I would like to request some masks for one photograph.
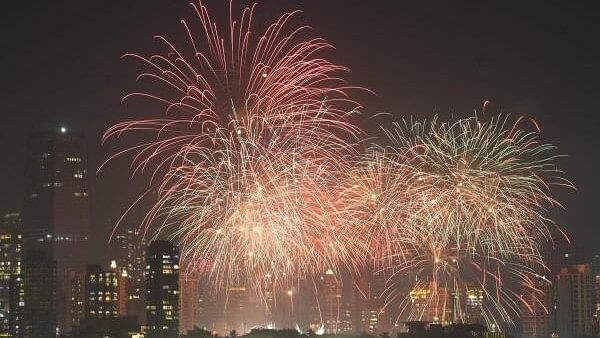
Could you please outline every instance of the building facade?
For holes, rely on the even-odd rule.
[[[19,334],[20,321],[22,316],[24,289],[23,291],[22,272],[23,244],[21,219],[19,213],[9,213],[4,216],[0,225],[0,336],[14,336]]]
[[[200,279],[198,275],[181,272],[180,275],[180,314],[179,333],[184,334],[193,329],[200,326],[203,299],[200,290]]]
[[[43,251],[29,251],[25,253],[24,268],[24,304],[22,322],[22,336],[25,338],[43,338],[54,337],[58,332],[56,324],[56,262],[48,257],[47,253]]]
[[[521,295],[523,302],[521,305],[521,338],[541,338],[550,337],[552,330],[551,324],[552,322],[551,318],[552,298],[553,300],[552,287],[550,282],[544,279],[539,279],[532,287],[525,290]]]
[[[121,298],[125,307],[121,309],[122,315],[136,317],[139,324],[145,324],[146,320],[145,299],[145,277],[146,265],[145,260],[147,241],[134,230],[130,228],[123,228],[118,230],[113,240],[113,250],[115,254],[116,262],[121,272],[122,278],[122,284],[126,284],[121,290],[126,298]]]
[[[159,336],[177,335],[179,327],[179,249],[170,241],[152,241],[147,249],[146,258],[146,317],[147,321],[146,328],[149,333]]]
[[[23,218],[24,237],[26,250],[44,251],[49,259],[56,261],[57,289],[56,288],[57,324],[61,333],[70,331],[71,321],[68,308],[69,292],[68,278],[71,271],[84,272],[90,233],[90,207],[87,162],[83,135],[69,132],[62,127],[59,132],[43,132],[31,134],[28,140],[25,173],[25,188]]]
[[[119,297],[119,275],[117,271],[112,270],[104,270],[100,265],[92,264],[86,265],[85,292],[86,296],[84,301],[85,307],[85,319],[112,318],[118,317]]]
[[[576,264],[567,267],[563,267],[560,272],[556,277],[555,285],[556,299],[556,330],[560,338],[574,338],[587,336],[591,336],[593,331],[593,314],[596,301],[594,279],[592,275],[588,264]]]

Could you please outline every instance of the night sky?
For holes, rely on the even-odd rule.
[[[560,191],[559,196],[568,210],[557,212],[556,218],[590,254],[600,250],[596,194],[600,187],[598,175],[597,98],[600,54],[596,51],[600,33],[599,10],[591,2],[498,2],[493,5],[482,2],[445,2],[357,1],[272,1],[259,2],[256,20],[268,23],[282,12],[297,9],[304,10],[296,22],[313,26],[315,36],[322,36],[337,47],[327,55],[330,59],[351,68],[350,83],[372,89],[377,95],[360,95],[359,100],[365,106],[361,125],[366,130],[377,131],[376,122],[365,118],[379,112],[388,112],[396,119],[413,116],[428,117],[436,113],[443,118],[472,115],[474,110],[480,110],[484,100],[492,101],[486,114],[508,113],[533,117],[541,126],[544,140],[556,144],[562,153],[570,156],[559,162],[579,191]],[[101,134],[109,126],[123,119],[159,116],[155,110],[130,107],[120,102],[123,96],[136,88],[135,78],[140,64],[119,58],[126,52],[152,53],[159,46],[151,37],[159,33],[175,39],[184,32],[178,20],[193,17],[188,1],[163,0],[63,1],[12,1],[2,9],[1,104],[3,131],[0,135],[3,163],[0,169],[0,211],[20,210],[22,197],[25,139],[29,131],[65,127],[85,132],[90,159],[90,169],[94,174],[92,185],[94,235],[103,244],[111,224],[106,220],[118,218],[144,185],[145,177],[130,179],[126,161],[117,161],[95,176],[96,167],[117,149],[100,145]],[[226,8],[224,1],[207,1],[213,17],[224,16]],[[125,223],[136,224],[139,220],[132,216]]]

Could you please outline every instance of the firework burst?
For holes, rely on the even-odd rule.
[[[182,260],[188,269],[208,272],[218,287],[245,282],[259,288],[265,275],[273,276],[275,288],[325,268],[336,268],[340,262],[354,262],[352,243],[336,221],[335,198],[328,188],[333,173],[343,171],[346,156],[352,155],[353,149],[347,141],[355,138],[359,131],[347,118],[358,106],[345,95],[349,89],[337,76],[346,69],[317,56],[321,51],[332,47],[322,39],[305,39],[307,27],[293,27],[290,22],[297,12],[284,14],[261,34],[255,35],[252,30],[255,6],[244,8],[238,18],[234,18],[230,2],[230,19],[223,35],[202,2],[191,4],[198,20],[192,23],[181,21],[189,43],[180,49],[164,37],[156,37],[165,48],[164,53],[146,57],[130,53],[125,56],[141,60],[148,68],[138,79],[156,82],[162,87],[161,93],[136,92],[125,96],[148,98],[165,106],[166,114],[163,118],[119,123],[106,131],[104,141],[128,132],[150,133],[150,141],[124,150],[114,156],[133,153],[132,167],[135,173],[151,168],[153,180],[152,191],[158,192],[158,200],[143,221],[142,231],[155,230],[154,235],[166,234],[178,240],[182,247]],[[200,34],[195,34],[195,26],[201,26]]]
[[[550,194],[551,187],[558,185],[571,186],[555,167],[556,157],[553,146],[539,142],[539,132],[522,130],[519,119],[511,128],[507,118],[493,118],[485,123],[475,117],[452,122],[440,122],[435,118],[430,123],[410,121],[396,124],[386,131],[390,146],[374,146],[357,164],[344,192],[354,225],[367,241],[372,262],[379,265],[390,281],[386,292],[390,303],[399,304],[401,320],[420,319],[447,321],[465,320],[460,313],[453,318],[446,312],[450,307],[450,293],[480,292],[485,301],[480,304],[482,316],[490,325],[510,322],[524,307],[518,292],[527,289],[536,294],[535,285],[545,271],[539,245],[551,240],[550,231],[557,226],[546,216],[548,209],[560,205]]]

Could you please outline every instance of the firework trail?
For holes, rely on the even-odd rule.
[[[275,288],[325,268],[336,268],[342,262],[353,264],[356,249],[337,220],[336,197],[328,187],[334,174],[344,171],[345,157],[353,154],[352,142],[360,131],[347,120],[358,106],[346,94],[349,89],[338,76],[345,68],[318,57],[320,51],[332,47],[321,38],[305,39],[307,26],[295,27],[290,22],[297,12],[284,14],[259,35],[252,31],[255,5],[242,9],[240,16],[234,19],[233,6],[229,4],[229,21],[224,30],[212,20],[202,2],[190,4],[198,18],[192,22],[182,21],[188,44],[180,48],[163,37],[155,37],[165,48],[163,53],[146,57],[130,53],[125,56],[140,60],[147,68],[138,78],[160,86],[161,90],[154,92],[138,92],[127,95],[125,99],[139,97],[157,102],[165,107],[165,116],[157,119],[122,122],[108,129],[104,135],[103,142],[125,134],[142,133],[147,141],[119,152],[115,156],[131,154],[133,174],[149,170],[152,174],[151,192],[157,192],[158,199],[145,218],[140,231],[156,236],[165,234],[177,240],[182,247],[182,259],[187,269],[207,272],[217,287],[246,282],[259,289],[268,274]]]
[[[431,122],[405,121],[385,130],[390,146],[373,146],[356,165],[343,193],[353,227],[366,239],[372,262],[390,277],[386,293],[389,301],[399,305],[401,320],[437,320],[445,322],[465,320],[461,314],[449,315],[451,293],[475,294],[483,300],[478,305],[487,324],[510,323],[527,304],[523,304],[519,292],[525,290],[537,293],[535,286],[545,271],[540,250],[542,244],[552,240],[550,231],[557,226],[546,216],[548,209],[560,205],[550,194],[552,186],[572,186],[556,168],[555,147],[539,142],[539,134],[522,129],[519,119],[511,128],[507,118],[498,117],[485,122],[475,117],[451,122],[441,122],[434,118]]]

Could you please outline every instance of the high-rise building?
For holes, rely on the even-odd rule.
[[[322,305],[323,323],[326,333],[335,334],[340,333],[342,328],[341,322],[342,308],[342,286],[331,269],[328,269],[323,277],[322,294]]]
[[[86,267],[85,290],[85,317],[90,319],[105,318],[114,318],[118,316],[119,294],[119,286],[118,282],[119,276],[118,272],[114,270],[104,270],[100,265],[90,264]]]
[[[68,278],[70,271],[84,272],[88,242],[90,231],[90,208],[87,163],[83,135],[69,132],[64,128],[57,132],[43,132],[31,134],[28,140],[25,174],[25,188],[23,218],[23,231],[26,250],[43,250],[49,259],[57,262],[57,287],[56,291],[57,301],[57,319],[60,332],[70,332],[68,304],[69,300],[69,291]]]
[[[121,271],[122,278],[123,280],[121,284],[125,283],[126,287],[121,289],[122,292],[126,290],[126,298],[121,299],[124,303],[125,309],[120,309],[126,311],[121,313],[132,317],[136,317],[139,323],[146,323],[145,296],[145,266],[146,242],[144,238],[140,236],[133,229],[124,228],[115,235],[113,242],[113,249],[115,254],[117,265]]]
[[[27,251],[25,255],[24,266],[24,305],[22,321],[22,330],[24,338],[44,338],[53,337],[57,334],[56,317],[56,262],[50,259],[45,251]]]
[[[551,318],[552,296],[552,291],[550,282],[544,279],[535,280],[533,287],[525,290],[521,295],[522,302],[521,305],[521,325],[522,329],[521,338],[545,338],[550,337],[551,331]]]
[[[555,287],[556,297],[556,326],[557,332],[560,338],[572,338],[592,335],[593,324],[593,314],[596,302],[594,281],[588,264],[577,264],[566,267],[563,267],[560,272],[556,277]]]
[[[177,335],[179,327],[179,249],[170,241],[152,241],[147,249],[146,258],[146,306],[147,330],[152,334],[160,336]]]
[[[200,279],[197,274],[180,272],[180,312],[179,333],[184,334],[196,327],[200,327],[202,305],[203,299],[200,292]]]
[[[23,250],[22,227],[21,219],[19,213],[9,213],[4,216],[0,225],[0,336],[19,336],[24,303],[23,296],[24,298],[22,267]]]

